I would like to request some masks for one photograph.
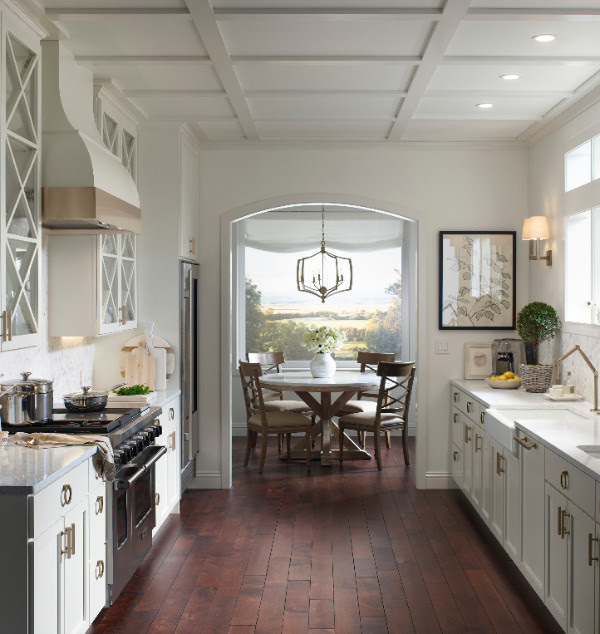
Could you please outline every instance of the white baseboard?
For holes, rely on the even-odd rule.
[[[222,476],[221,472],[204,472],[198,471],[195,475],[189,482],[188,489],[222,489]]]
[[[425,489],[446,489],[457,488],[451,474],[447,472],[428,472],[425,474],[426,484]]]

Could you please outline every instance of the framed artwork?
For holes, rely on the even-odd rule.
[[[491,330],[514,330],[516,316],[515,303],[516,231],[473,231],[469,232],[449,231],[440,231],[439,238],[439,329],[466,330],[470,329]]]
[[[464,370],[465,379],[484,379],[489,377],[492,373],[492,343],[479,343],[465,343],[464,346],[465,359]]]

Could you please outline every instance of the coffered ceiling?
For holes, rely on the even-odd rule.
[[[521,142],[534,139],[547,124],[580,100],[600,97],[600,1],[594,0],[263,0],[75,0],[42,0],[48,18],[53,21],[80,62],[91,68],[96,76],[111,78],[150,121],[190,123],[200,138],[213,142],[358,141],[414,141]],[[556,36],[552,42],[539,43],[533,37],[544,33]],[[514,79],[502,79],[507,74],[519,76]]]

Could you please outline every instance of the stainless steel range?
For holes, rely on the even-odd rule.
[[[6,431],[57,433],[89,433],[107,435],[110,439],[115,459],[115,478],[107,493],[107,534],[111,542],[108,547],[107,560],[108,600],[112,605],[152,546],[152,530],[155,526],[155,464],[167,451],[165,447],[156,444],[156,440],[162,433],[162,426],[155,420],[163,411],[158,407],[147,407],[143,409],[113,409],[87,413],[71,413],[64,410],[53,410],[51,420],[41,423],[25,425],[2,425]]]

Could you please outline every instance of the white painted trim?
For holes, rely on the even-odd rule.
[[[417,304],[415,320],[417,331],[417,364],[420,389],[417,385],[416,401],[418,416],[416,451],[416,484],[419,489],[427,488],[426,471],[427,467],[428,421],[428,400],[424,391],[428,385],[427,330],[429,304],[428,297],[427,271],[429,248],[427,241],[427,221],[424,215],[417,211],[408,209],[396,203],[376,200],[366,197],[343,194],[320,193],[304,194],[299,193],[256,201],[221,214],[221,416],[221,454],[222,488],[229,488],[232,482],[231,465],[231,440],[232,352],[232,263],[231,259],[232,239],[231,223],[242,218],[278,208],[306,204],[325,204],[346,205],[381,212],[414,220],[417,224]]]
[[[220,472],[197,472],[188,485],[187,489],[215,489],[230,488],[230,486],[223,486],[222,475]]]
[[[453,489],[457,488],[451,474],[447,472],[428,472],[425,474],[426,484],[425,488],[429,490],[436,489]]]

